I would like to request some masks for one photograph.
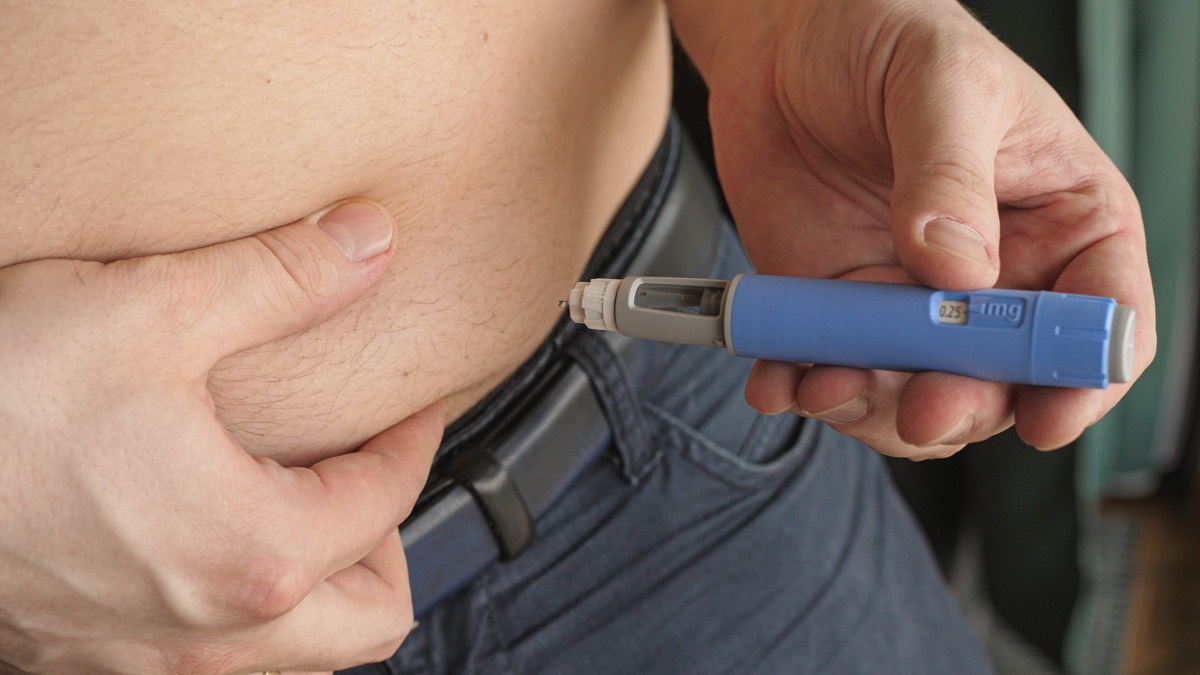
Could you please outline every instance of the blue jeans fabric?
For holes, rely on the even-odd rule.
[[[639,342],[617,354],[613,335],[576,331],[565,343],[562,356],[583,363],[607,409],[614,443],[607,460],[594,463],[538,523],[533,545],[512,561],[497,564],[421,621],[393,659],[352,671],[360,673],[989,673],[987,658],[943,584],[920,533],[896,495],[877,453],[823,425],[789,416],[761,417],[744,402],[742,389],[751,364],[720,349]],[[751,268],[731,226],[723,222],[719,237],[695,263],[694,275],[727,278]]]

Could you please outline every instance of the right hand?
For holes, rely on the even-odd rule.
[[[346,306],[378,278],[393,258],[393,223],[381,208],[368,202],[351,202],[257,236],[182,253],[105,264],[63,260],[34,261],[0,270],[0,364],[4,385],[0,390],[0,660],[31,672],[242,673],[267,670],[330,670],[391,656],[413,623],[405,557],[397,529],[422,488],[445,423],[443,405],[435,404],[370,440],[358,450],[304,468],[287,468],[243,452],[216,418],[206,382],[210,366],[226,355],[303,330]]]
[[[723,188],[747,251],[760,274],[926,284],[948,290],[1015,288],[1112,297],[1137,311],[1135,378],[1150,364],[1156,349],[1155,308],[1141,215],[1132,188],[1051,87],[954,0],[757,0],[735,3],[712,0],[669,0],[674,27],[709,84],[716,161]],[[820,420],[888,455],[918,459],[944,457],[1012,426],[1031,445],[1046,450],[1067,445],[1115,405],[1133,384],[1115,384],[1103,390],[1009,385],[940,372],[908,373],[762,361],[755,365],[746,387],[747,402],[765,414],[792,410]]]

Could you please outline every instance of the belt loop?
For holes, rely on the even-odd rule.
[[[513,559],[525,549],[533,539],[535,526],[533,518],[520,491],[503,464],[495,456],[487,445],[465,450],[451,459],[446,472],[471,493],[488,521],[500,550],[500,560],[505,561]]]
[[[636,485],[645,475],[657,458],[658,452],[652,442],[652,435],[636,391],[630,382],[626,370],[610,344],[597,332],[582,332],[564,347],[566,354],[578,363],[589,379],[607,419],[624,476],[632,484]]]

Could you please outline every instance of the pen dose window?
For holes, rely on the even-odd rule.
[[[969,326],[976,328],[995,328],[1012,329],[1022,325],[1026,315],[1026,301],[1022,298],[1002,293],[980,292],[971,293],[935,293],[932,299],[931,310],[933,320],[939,324]]]
[[[634,307],[705,316],[719,316],[724,289],[720,288],[642,283],[633,294]]]
[[[933,322],[944,325],[968,325],[970,317],[970,298],[967,293],[942,291],[933,293],[930,297],[930,317]]]
[[[941,300],[938,305],[938,323],[947,324],[962,325],[967,323],[969,305],[966,301],[952,300]]]

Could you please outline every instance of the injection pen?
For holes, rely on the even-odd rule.
[[[972,291],[942,291],[919,286],[850,281],[750,275],[739,275],[730,281],[720,280],[639,276],[577,283],[568,299],[571,319],[594,329],[615,331],[627,336],[675,343],[720,346],[739,356],[770,360],[916,372],[929,370],[956,373],[986,380],[1064,387],[1103,388],[1132,379],[1135,311],[1108,298],[1052,292],[991,289]]]

